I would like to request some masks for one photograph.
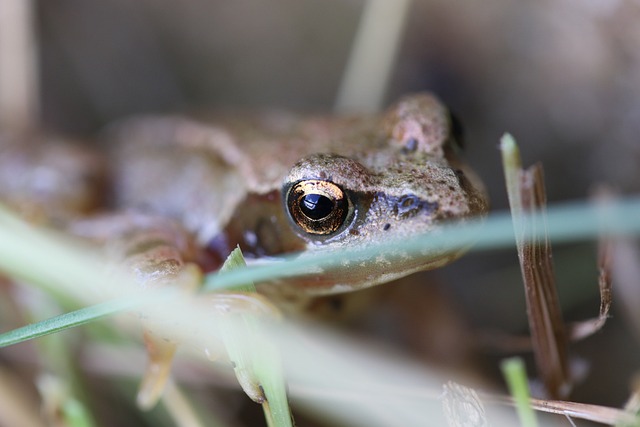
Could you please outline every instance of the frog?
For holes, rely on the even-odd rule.
[[[420,94],[403,98],[381,115],[336,117],[320,116],[303,118],[285,113],[272,113],[247,120],[240,116],[218,117],[218,121],[196,121],[182,117],[156,117],[138,118],[118,126],[110,136],[116,141],[114,193],[117,207],[176,219],[194,239],[213,268],[238,244],[248,259],[268,259],[291,253],[313,254],[341,249],[354,248],[391,239],[403,239],[417,234],[433,232],[446,223],[484,215],[488,206],[484,187],[473,171],[461,159],[450,113],[434,95]],[[269,288],[267,292],[312,295],[325,295],[351,291],[390,281],[416,271],[441,267],[459,257],[463,250],[446,253],[432,253],[391,266],[381,261],[384,271],[371,264],[365,269],[347,266],[340,275],[323,281],[313,277],[294,280]]]
[[[460,155],[460,141],[452,115],[433,94],[421,93],[404,97],[380,114],[340,116],[319,115],[305,116],[276,111],[252,115],[226,114],[183,116],[148,116],[131,118],[111,126],[105,132],[108,149],[109,197],[104,209],[110,213],[63,221],[71,233],[104,243],[109,249],[110,256],[134,271],[141,287],[163,286],[188,272],[187,287],[193,287],[201,273],[216,270],[229,252],[238,245],[249,262],[275,261],[288,253],[306,257],[436,232],[449,223],[485,216],[489,207],[483,183]],[[259,284],[258,291],[277,304],[354,291],[394,280],[418,271],[442,267],[460,257],[467,248],[452,250],[435,250],[417,255],[383,253],[373,259],[355,264],[347,260],[333,270],[317,269],[311,274]],[[160,394],[176,346],[147,327],[145,337],[150,360],[139,395],[142,406],[151,407]],[[76,174],[79,180],[86,178],[86,171]],[[239,298],[237,308],[242,309],[244,299]]]

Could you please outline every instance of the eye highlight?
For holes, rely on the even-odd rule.
[[[307,233],[318,235],[328,235],[338,230],[344,223],[347,217],[349,206],[347,198],[343,190],[333,182],[318,180],[306,180],[297,183],[291,187],[287,195],[286,202],[289,214],[294,222]]]

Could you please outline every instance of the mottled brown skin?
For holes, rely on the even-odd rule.
[[[482,185],[456,154],[448,111],[431,95],[420,94],[405,98],[380,115],[345,117],[300,117],[282,113],[273,113],[249,119],[240,116],[220,117],[214,122],[176,117],[137,118],[118,125],[109,131],[112,155],[108,163],[112,182],[105,210],[119,212],[88,221],[70,221],[74,212],[84,212],[97,208],[97,194],[103,195],[104,167],[97,157],[71,145],[49,142],[40,148],[4,137],[0,145],[0,165],[4,174],[0,197],[30,216],[50,216],[56,223],[69,222],[74,232],[108,242],[110,247],[124,248],[123,240],[140,241],[141,254],[118,248],[129,264],[136,264],[135,259],[144,259],[149,276],[162,276],[151,267],[166,268],[169,277],[187,261],[196,261],[206,270],[215,269],[232,248],[239,244],[248,258],[276,257],[284,253],[301,252],[307,257],[321,251],[364,246],[392,238],[402,238],[433,230],[445,221],[460,220],[487,212],[487,203]],[[461,253],[434,253],[390,263],[399,254],[384,254],[364,267],[351,266],[278,286],[291,288],[286,293],[317,294],[346,291],[376,284],[420,270],[442,266]],[[328,235],[311,235],[293,221],[283,199],[290,187],[304,180],[328,181],[340,187],[348,198],[349,215],[344,224]],[[155,237],[167,228],[183,230],[162,241]],[[175,250],[156,250],[144,238]]]
[[[204,263],[212,267],[238,243],[248,258],[274,257],[286,253],[302,251],[307,256],[319,251],[361,246],[393,238],[402,238],[431,231],[446,221],[460,220],[487,212],[487,201],[482,185],[456,154],[448,111],[432,95],[421,94],[404,98],[380,116],[328,117],[303,118],[284,114],[271,114],[248,121],[233,117],[209,123],[177,117],[135,119],[116,128],[112,133],[118,144],[114,160],[116,202],[119,207],[177,219],[195,237],[197,245],[214,257]],[[461,255],[456,253],[432,253],[392,262],[393,253],[372,261],[366,267],[348,266],[337,271],[277,285],[288,289],[286,293],[322,294],[346,291],[388,281],[415,271],[442,266]],[[292,184],[309,179],[324,180],[334,183],[351,196],[349,220],[336,232],[329,235],[312,235],[297,226],[288,213],[283,198]]]
[[[356,247],[432,231],[446,221],[455,221],[486,213],[488,203],[481,183],[457,156],[448,112],[433,95],[419,94],[404,98],[380,115],[343,117],[300,117],[284,113],[272,113],[259,116],[217,116],[215,120],[162,117],[136,118],[115,126],[108,132],[111,157],[104,168],[96,156],[71,145],[49,141],[39,146],[5,137],[0,141],[0,198],[32,218],[46,217],[58,225],[66,223],[70,231],[106,242],[111,257],[133,267],[143,283],[174,277],[189,262],[197,262],[205,271],[214,269],[238,243],[248,258],[271,258],[296,251],[307,257],[319,252]],[[434,252],[413,256],[388,252],[362,265],[345,265],[336,270],[276,284],[286,293],[306,295],[342,292],[378,284],[419,270],[439,267],[458,257],[462,251],[451,253]],[[346,218],[330,233],[311,234],[288,212],[287,193],[300,182],[315,182],[309,188],[326,186],[344,194]],[[74,220],[74,212],[94,211],[100,198],[107,200],[101,209],[112,213],[82,221]],[[104,191],[104,173],[107,169],[112,179],[110,191]]]

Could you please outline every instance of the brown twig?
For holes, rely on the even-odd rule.
[[[567,395],[570,388],[570,378],[568,368],[568,340],[560,309],[556,288],[551,249],[546,229],[546,194],[544,186],[542,167],[538,164],[525,171],[522,170],[517,146],[511,137],[505,136],[502,141],[503,160],[520,264],[524,283],[528,317],[532,337],[534,356],[539,374],[549,395],[554,398]]]
[[[612,301],[613,264],[612,259],[613,253],[619,251],[622,245],[619,239],[614,241],[602,236],[599,242],[599,254],[598,258],[600,303],[599,315],[594,318],[569,324],[567,328],[568,341],[575,342],[587,338],[601,329],[605,325],[610,313]],[[495,331],[491,331],[481,335],[480,339],[482,344],[488,348],[511,353],[531,351],[534,345],[530,336],[516,336]],[[638,304],[633,303],[629,305],[635,308]],[[634,295],[630,295],[631,300],[636,297]],[[630,292],[634,294],[638,292]]]
[[[531,399],[530,402],[532,408],[538,411],[554,414],[563,415],[572,418],[587,420],[608,425],[616,425],[619,423],[633,423],[637,421],[633,413],[627,410],[597,405],[567,401],[555,400]],[[515,401],[510,397],[481,393],[480,399],[488,404],[497,404],[513,406]]]

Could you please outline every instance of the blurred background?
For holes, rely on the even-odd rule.
[[[518,139],[526,162],[544,161],[547,174],[550,200],[585,197],[594,183],[606,182],[627,192],[640,189],[637,166],[640,160],[640,51],[639,5],[637,1],[610,0],[572,1],[542,1],[533,6],[506,0],[477,3],[460,1],[415,0],[411,3],[387,93],[388,103],[404,93],[427,90],[437,93],[460,117],[466,128],[469,156],[487,181],[496,208],[504,207],[496,147],[499,136],[507,130]],[[193,0],[174,2],[168,0],[106,1],[58,0],[37,3],[44,124],[59,131],[89,135],[115,119],[137,113],[203,108],[260,107],[326,112],[332,109],[365,2],[356,0],[273,0],[269,2]]]
[[[588,198],[595,185],[606,184],[625,195],[640,192],[640,4],[637,0],[543,0],[536,2],[507,1],[414,0],[410,4],[385,96],[385,105],[407,93],[432,90],[452,109],[464,125],[467,159],[486,183],[494,211],[507,208],[498,144],[501,134],[511,132],[520,144],[525,165],[540,161],[544,164],[549,202]],[[43,126],[58,133],[91,138],[105,125],[123,117],[147,112],[185,112],[198,109],[278,108],[310,113],[332,112],[365,4],[363,0],[272,0],[268,2],[211,0],[50,0],[36,2]],[[380,335],[423,352],[427,333],[413,327],[408,333],[405,313],[437,312],[446,299],[449,308],[431,321],[448,325],[459,322],[467,333],[494,331],[526,333],[526,316],[515,250],[473,254],[438,273],[418,276],[398,287],[397,304],[406,304],[421,293],[429,303],[411,309],[382,307],[366,327],[386,322],[406,332],[389,327],[378,328]],[[601,333],[573,346],[571,352],[591,366],[586,381],[577,386],[572,399],[620,407],[628,395],[631,378],[640,363],[638,339],[614,305],[614,316]],[[596,244],[589,242],[557,247],[555,259],[561,298],[568,319],[594,317],[598,310]],[[482,365],[491,372],[502,353],[479,351]],[[418,285],[425,281],[437,282],[438,296]]]

